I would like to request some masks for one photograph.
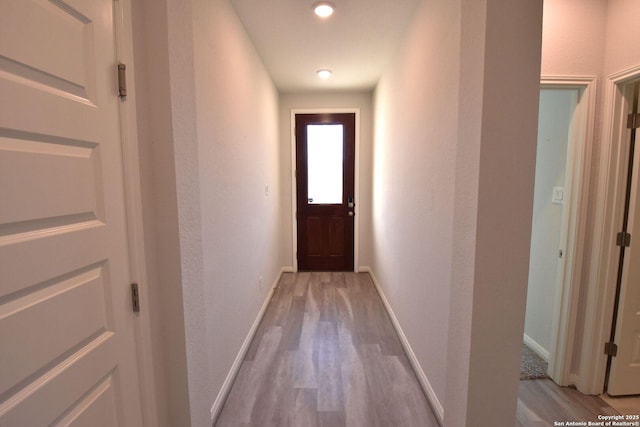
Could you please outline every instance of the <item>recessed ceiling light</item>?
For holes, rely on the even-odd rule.
[[[324,18],[328,17],[333,14],[335,7],[335,5],[330,2],[324,1],[322,1],[314,4],[313,8],[316,15],[322,18]]]
[[[317,75],[318,73],[319,78],[323,79],[327,79],[332,75],[332,71],[327,69],[319,69],[321,70],[317,70]]]

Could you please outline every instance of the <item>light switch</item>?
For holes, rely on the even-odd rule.
[[[269,194],[269,185],[267,184],[265,184],[264,190],[265,196],[268,196]]]
[[[564,204],[564,187],[554,187],[553,189],[552,200],[552,204],[560,204],[560,205]]]

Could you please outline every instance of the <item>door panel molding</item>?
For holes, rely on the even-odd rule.
[[[12,210],[2,211],[2,251],[16,261],[7,294],[2,300],[2,336],[7,338],[7,351],[2,351],[3,365],[11,369],[11,375],[2,376],[1,423],[38,425],[77,420],[87,424],[111,418],[112,424],[142,425],[135,351],[128,285],[130,279],[128,219],[125,213],[123,146],[120,103],[112,85],[117,56],[115,46],[121,29],[119,15],[122,2],[34,1],[24,3],[14,0],[12,12],[3,20],[14,36],[12,44],[0,43],[3,54],[10,59],[0,64],[0,87],[9,94],[1,104],[2,160],[12,162],[12,167],[1,168],[6,176],[0,192],[12,195]],[[47,55],[48,44],[71,47],[67,56]],[[45,25],[33,28],[34,13],[39,23],[51,22],[56,31],[44,32]],[[90,360],[93,353],[105,359],[102,365]],[[35,176],[26,176],[19,167],[31,169]],[[71,86],[61,87],[59,80],[68,81]],[[54,192],[45,191],[47,186],[53,186]],[[61,199],[47,202],[48,196]],[[36,71],[25,74],[25,67]],[[26,66],[11,66],[21,62]],[[68,245],[53,245],[63,241]]]
[[[292,260],[293,272],[298,272],[297,249],[298,238],[296,213],[297,209],[296,163],[296,149],[295,120],[296,114],[323,114],[327,113],[332,114],[351,113],[355,114],[355,148],[354,197],[356,201],[354,223],[354,271],[359,272],[359,205],[357,201],[361,200],[360,191],[360,108],[293,108],[290,112],[290,131],[291,173],[290,177],[291,183],[291,209],[292,249]]]

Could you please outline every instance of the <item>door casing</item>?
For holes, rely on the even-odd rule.
[[[567,150],[567,166],[565,174],[565,185],[569,191],[565,194],[566,200],[563,210],[560,243],[560,247],[565,249],[565,256],[557,271],[556,286],[549,353],[549,375],[557,384],[565,386],[575,383],[576,378],[571,376],[571,363],[574,350],[573,345],[579,302],[579,293],[585,235],[587,205],[589,197],[589,187],[594,128],[596,83],[596,77],[567,77],[541,76],[541,89],[570,89],[579,91],[579,98],[571,125]]]
[[[297,207],[296,174],[296,149],[295,126],[295,118],[296,114],[312,114],[335,113],[355,113],[355,175],[354,196],[355,200],[354,235],[354,271],[359,272],[359,218],[360,214],[359,203],[360,197],[359,174],[360,168],[359,164],[360,160],[360,108],[321,108],[319,109],[292,109],[290,117],[291,131],[291,198],[292,202],[291,206],[292,248],[292,264],[294,273],[298,271],[297,252],[297,243],[298,242],[296,213]]]
[[[139,297],[141,309],[133,319],[140,393],[144,426],[159,426],[156,397],[156,385],[152,353],[150,307],[148,295],[149,284],[147,277],[143,228],[141,176],[138,146],[138,130],[137,126],[135,73],[133,49],[133,29],[131,0],[118,0],[114,5],[116,53],[119,61],[126,64],[128,75],[126,99],[121,101],[119,110],[123,165],[124,185],[129,251],[129,260],[131,281],[139,285]]]

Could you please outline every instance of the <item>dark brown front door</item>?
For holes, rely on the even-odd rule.
[[[297,253],[299,270],[328,271],[354,271],[354,228],[355,202],[354,198],[355,154],[355,113],[333,113],[331,114],[296,114],[296,155],[297,199]]]

